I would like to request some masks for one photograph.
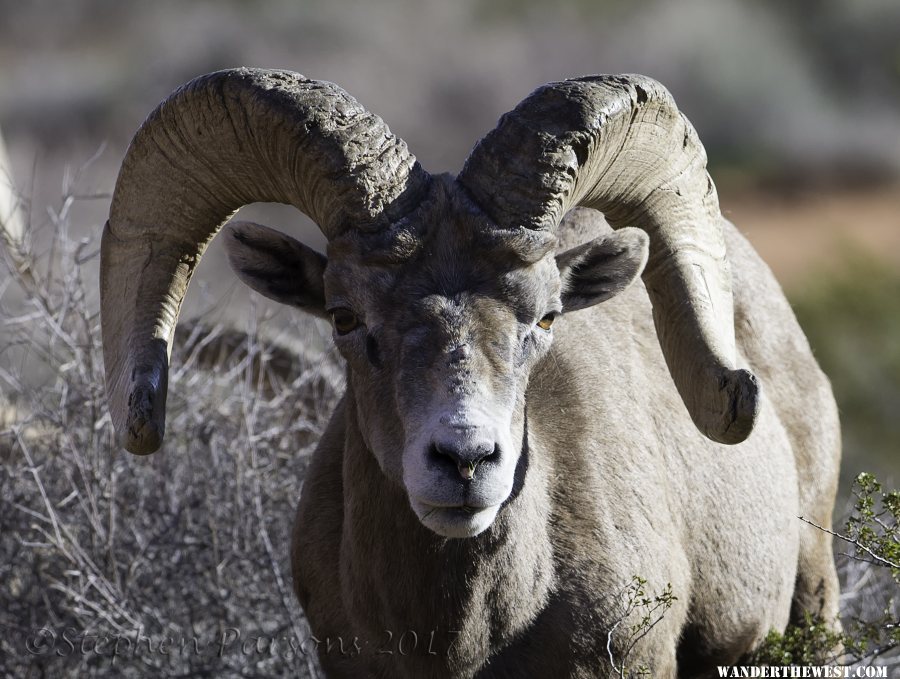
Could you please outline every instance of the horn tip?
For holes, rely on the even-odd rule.
[[[128,400],[129,405],[125,429],[121,437],[121,444],[129,452],[136,455],[147,455],[157,451],[161,446],[165,431],[164,412],[164,404],[159,404],[157,389],[151,384],[137,384],[133,389]]]
[[[744,442],[752,432],[758,418],[761,402],[761,388],[758,378],[750,371],[746,369],[726,370],[721,375],[719,386],[723,409],[713,426],[704,428],[703,433],[710,439],[723,444],[732,445]]]

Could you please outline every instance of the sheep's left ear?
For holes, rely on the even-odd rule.
[[[327,265],[326,257],[298,241],[276,230],[250,222],[235,222],[228,225],[224,233],[226,250],[230,265],[240,279],[252,289],[271,299],[321,317],[327,317],[325,310],[324,272]]]
[[[636,228],[627,227],[602,236],[557,255],[556,260],[562,281],[562,303],[564,312],[585,308],[609,299],[628,287],[643,270],[647,261],[649,240],[645,232]]]

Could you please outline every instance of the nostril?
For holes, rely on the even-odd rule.
[[[459,465],[462,461],[462,455],[454,448],[445,444],[433,443],[430,450],[432,458],[444,463],[451,463],[455,466]]]
[[[499,458],[500,452],[499,445],[486,443],[466,446],[455,446],[435,442],[430,445],[430,456],[440,463],[454,466],[464,480],[474,480],[477,467],[484,462],[493,461]]]
[[[429,448],[429,456],[433,459],[441,461],[444,460],[448,460],[452,457],[449,451],[444,447],[436,443],[432,443]]]

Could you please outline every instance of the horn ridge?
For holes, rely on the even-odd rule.
[[[428,176],[404,144],[385,124],[338,86],[287,71],[242,68],[210,73],[181,86],[151,113],[135,135],[123,159],[101,245],[101,316],[105,364],[111,415],[123,446],[142,455],[157,450],[163,438],[168,358],[182,300],[195,267],[211,239],[236,209],[250,202],[278,202],[293,205],[313,219],[330,240],[352,229],[380,230],[401,219],[419,203],[428,187]]]
[[[579,205],[601,210],[612,227],[636,226],[650,235],[650,257],[643,276],[650,296],[658,337],[673,380],[696,426],[710,439],[724,443],[739,443],[751,433],[759,408],[760,384],[748,369],[736,369],[731,276],[725,250],[722,218],[715,189],[706,169],[706,153],[692,126],[676,106],[671,94],[658,82],[640,75],[599,75],[552,83],[537,89],[510,112],[475,146],[458,178],[482,209],[500,225],[554,230],[567,211]]]

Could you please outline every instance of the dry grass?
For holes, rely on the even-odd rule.
[[[27,243],[6,253],[7,276],[0,272],[0,411],[0,590],[0,676],[134,676],[152,674],[203,676],[317,676],[309,642],[300,653],[296,647],[309,633],[291,590],[288,559],[289,530],[310,453],[342,389],[342,371],[330,354],[298,355],[264,340],[255,313],[242,333],[196,324],[179,334],[170,381],[168,436],[164,450],[146,459],[127,455],[116,446],[105,402],[97,308],[91,297],[98,242],[67,239],[66,200],[54,220],[50,249],[38,257]]]

